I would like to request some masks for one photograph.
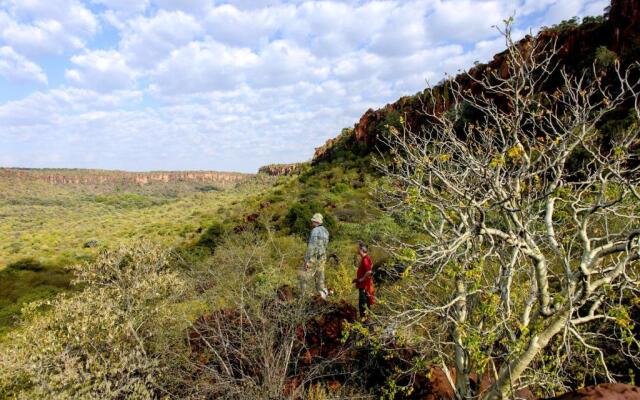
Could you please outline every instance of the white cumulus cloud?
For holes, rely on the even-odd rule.
[[[172,52],[168,58],[159,64],[153,75],[152,90],[166,94],[200,93],[209,91],[232,90],[242,83],[245,79],[245,75],[250,68],[258,63],[258,56],[249,49],[245,48],[232,48],[214,41],[194,42]]]
[[[279,29],[292,23],[296,14],[296,8],[290,5],[252,10],[239,10],[231,4],[225,4],[211,9],[203,20],[209,34],[218,41],[237,46],[258,46],[267,42]]]
[[[205,12],[209,7],[213,5],[213,0],[152,0],[153,2],[158,8],[166,10],[177,10],[189,13],[197,14],[201,14]]]
[[[127,26],[122,33],[121,50],[134,67],[151,68],[158,62],[167,57],[171,51],[192,41],[201,31],[200,23],[192,16],[179,11],[161,11],[151,17],[137,17],[127,22]]]
[[[15,52],[11,47],[5,46],[0,47],[0,75],[9,80],[26,81],[34,81],[44,84],[48,84],[47,76],[39,66],[25,57]]]
[[[100,91],[108,91],[130,89],[135,85],[135,71],[128,66],[123,56],[119,52],[111,50],[110,51],[96,50],[84,54],[76,55],[71,58],[71,63],[75,66],[71,69],[66,70],[65,75],[68,80],[75,85]]]
[[[0,103],[0,163],[29,166],[68,166],[137,169],[217,169],[253,171],[263,163],[308,160],[316,147],[354,123],[366,109],[379,107],[440,81],[444,75],[473,67],[474,61],[485,62],[505,47],[494,25],[516,13],[515,36],[576,16],[601,13],[608,0],[193,0],[0,0],[0,84],[5,101]],[[22,82],[36,82],[46,86],[25,95]]]
[[[6,43],[21,53],[32,55],[51,54],[59,54],[67,50],[82,48],[85,44],[99,29],[99,23],[96,17],[84,4],[77,0],[9,0],[4,3],[5,12],[0,9],[0,38]]]

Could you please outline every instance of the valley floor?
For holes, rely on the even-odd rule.
[[[15,317],[26,302],[50,297],[59,292],[69,290],[71,275],[67,270],[69,266],[92,260],[101,251],[144,239],[172,247],[187,246],[197,240],[203,230],[216,221],[223,221],[232,216],[234,205],[272,185],[273,179],[261,177],[225,190],[210,186],[184,182],[118,186],[110,185],[57,185],[35,180],[0,179],[0,280],[0,334],[11,326]]]

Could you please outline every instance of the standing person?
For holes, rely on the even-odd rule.
[[[358,304],[360,317],[361,319],[366,317],[365,312],[375,303],[374,286],[372,276],[372,261],[368,253],[368,249],[365,243],[359,242],[357,251],[361,259],[360,265],[357,271],[356,279],[352,280],[359,292],[359,299]]]
[[[324,283],[325,275],[326,253],[329,240],[329,233],[323,225],[323,216],[317,212],[311,219],[312,228],[305,256],[305,261],[300,276],[301,295],[304,296],[308,280],[315,279],[315,287],[322,298],[326,300],[328,291]]]

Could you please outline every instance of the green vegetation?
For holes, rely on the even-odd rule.
[[[9,239],[0,244],[0,274],[7,278],[0,281],[0,334],[9,330],[25,304],[30,301],[50,298],[59,292],[69,290],[71,276],[68,267],[93,260],[100,252],[141,240],[148,240],[177,250],[186,261],[194,263],[205,261],[235,228],[242,226],[246,229],[264,232],[266,228],[283,237],[293,234],[301,247],[310,231],[309,219],[314,212],[322,212],[331,233],[331,252],[339,258],[341,264],[327,272],[330,280],[336,278],[335,290],[354,301],[351,285],[353,262],[353,242],[378,238],[381,231],[370,228],[381,214],[370,198],[376,181],[369,159],[362,159],[345,150],[337,155],[339,162],[322,162],[298,175],[277,178],[261,175],[223,191],[202,191],[201,186],[176,184],[116,187],[51,185],[41,182],[0,181],[0,186],[11,189],[11,194],[4,190],[0,196],[0,231]],[[251,222],[243,221],[250,214],[257,214],[258,220]],[[304,250],[300,249],[297,264],[301,263]]]
[[[236,393],[235,398],[258,398],[260,393],[283,394],[288,377],[294,372],[310,379],[321,373],[336,373],[335,367],[329,364],[306,371],[301,359],[264,369],[267,349],[277,361],[290,348],[283,343],[298,343],[295,327],[323,310],[306,303],[279,306],[272,301],[275,291],[284,285],[297,287],[297,271],[302,262],[311,213],[325,213],[332,235],[330,251],[333,257],[327,272],[327,282],[335,291],[334,300],[355,303],[356,295],[351,282],[354,272],[354,244],[357,239],[371,240],[392,223],[381,216],[370,196],[376,179],[366,162],[348,156],[344,163],[320,163],[300,175],[272,178],[260,176],[225,192],[184,194],[163,204],[140,208],[131,206],[129,201],[109,206],[120,214],[139,219],[140,229],[152,218],[151,209],[158,216],[173,215],[174,237],[154,237],[154,241],[164,241],[165,246],[131,238],[127,247],[121,247],[118,240],[108,242],[99,226],[91,235],[76,241],[78,251],[93,257],[94,248],[82,249],[87,237],[96,238],[102,249],[97,258],[72,267],[77,285],[76,290],[69,291],[67,274],[60,289],[66,292],[52,299],[53,291],[28,299],[46,298],[25,308],[19,325],[7,332],[0,342],[0,399],[16,395],[31,398],[44,398],[52,391],[62,397],[104,398],[119,395],[131,398],[154,398],[163,393],[183,398],[190,396],[217,396],[221,393]],[[220,378],[214,368],[203,371],[190,356],[190,344],[184,341],[185,332],[202,323],[201,315],[208,315],[207,324],[216,321],[225,324],[225,350],[235,349],[233,334],[242,332],[243,371],[255,371],[213,387],[208,382]],[[306,398],[329,399],[359,392],[358,383],[337,392],[324,387],[303,385],[293,392]],[[37,262],[24,260],[2,272],[38,274],[49,270]],[[217,310],[242,310],[252,325],[236,332],[227,312],[219,314]],[[222,359],[218,367],[233,369],[237,361]],[[377,261],[383,258],[379,249],[373,249]],[[200,220],[189,223],[197,209]],[[191,206],[188,211],[178,208],[178,204]],[[203,352],[201,357],[212,357],[216,354]],[[23,280],[23,290],[27,292],[29,283]],[[212,338],[210,344],[215,351],[217,344]],[[89,203],[94,210],[104,206]],[[362,218],[344,218],[351,213]],[[114,196],[119,199],[139,198]]]
[[[197,229],[204,229],[221,217],[218,209],[243,198],[254,189],[260,190],[266,186],[263,182],[254,188],[248,186],[224,191],[210,190],[197,185],[154,184],[141,187],[131,185],[122,187],[52,185],[37,181],[0,180],[0,232],[3,238],[0,248],[0,269],[20,260],[30,258],[53,265],[64,266],[94,257],[101,249],[109,248],[138,239],[144,238],[168,245],[188,244],[198,237]],[[82,247],[90,240],[96,241],[97,246]]]
[[[292,205],[285,217],[285,223],[289,228],[291,233],[304,237],[309,233],[309,222],[312,216],[319,210],[324,208],[314,200],[310,201],[298,202]],[[331,231],[335,231],[336,223],[335,219],[331,214],[325,213],[324,216],[324,225]]]
[[[542,30],[546,30],[563,33],[564,32],[577,29],[581,27],[588,27],[594,25],[599,25],[603,24],[606,20],[604,16],[587,16],[581,19],[576,16],[569,19],[561,21],[561,22],[550,27],[543,27]]]
[[[216,222],[209,226],[203,233],[200,237],[198,241],[198,245],[204,247],[208,248],[213,251],[219,245],[223,238],[224,232],[224,228],[222,224]]]
[[[34,180],[0,179],[0,235],[3,239],[0,248],[0,336],[10,328],[23,305],[30,301],[50,298],[58,292],[69,290],[71,275],[67,267],[93,259],[102,251],[138,240],[145,239],[167,246],[188,247],[199,243],[206,247],[215,247],[215,235],[220,236],[223,229],[219,221],[232,216],[236,207],[226,208],[231,203],[240,201],[250,194],[256,194],[269,187],[273,179],[261,177],[224,191],[182,182],[141,186],[133,185],[54,185]]]
[[[52,297],[56,294],[70,289],[70,283],[71,275],[67,270],[57,267],[43,264],[33,259],[23,259],[0,271],[0,325],[0,337],[15,323],[15,319],[23,305],[32,301]]]
[[[618,58],[616,53],[610,50],[606,46],[601,46],[596,49],[595,59],[596,65],[602,68],[610,67],[614,65]]]

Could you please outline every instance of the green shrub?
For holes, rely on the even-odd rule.
[[[221,188],[211,185],[205,185],[203,186],[195,188],[200,192],[218,192],[222,190]]]
[[[312,174],[308,173],[304,174],[299,177],[299,182],[304,184],[305,186],[310,187],[320,187],[321,183],[316,174]]]
[[[605,46],[601,46],[596,49],[595,58],[596,64],[600,67],[605,68],[614,65],[618,58],[616,53],[610,50]]]
[[[291,233],[305,237],[308,235],[311,229],[311,224],[310,220],[315,213],[322,213],[324,218],[324,225],[329,231],[331,233],[335,234],[337,224],[334,217],[329,213],[325,212],[322,206],[315,202],[309,201],[307,202],[298,202],[292,205],[285,217],[284,221],[286,225]]]
[[[201,236],[198,242],[198,246],[206,247],[213,251],[218,245],[222,242],[224,233],[225,233],[224,226],[217,222],[214,223],[205,230]]]
[[[35,260],[28,258],[11,264],[5,269],[0,271],[0,334],[14,326],[21,309],[27,303],[33,301],[52,298],[55,294],[69,289],[72,276],[70,272],[58,267],[41,263]]]
[[[345,208],[334,211],[336,218],[340,221],[354,223],[362,222],[365,216],[364,211],[358,208]]]
[[[300,199],[303,201],[307,202],[316,200],[321,194],[321,191],[316,187],[307,187],[300,195]]]
[[[331,188],[331,192],[337,194],[339,194],[348,191],[350,188],[347,184],[343,183],[337,183]]]
[[[559,23],[554,25],[550,28],[549,29],[553,31],[559,32],[563,32],[569,30],[574,29],[578,27],[580,23],[580,18],[575,16],[567,20],[564,20]]]
[[[113,194],[108,194],[98,195],[93,198],[93,201],[110,206],[118,208],[130,209],[131,208],[145,208],[165,204],[169,201],[166,199],[156,198],[136,193],[115,193]]]
[[[8,268],[18,271],[28,271],[37,272],[41,271],[45,269],[45,265],[39,261],[33,258],[24,258],[8,265]]]
[[[280,194],[281,195],[275,194],[275,192],[268,197],[267,196],[267,201],[273,204],[278,203],[284,201],[284,196]]]
[[[582,24],[602,24],[606,22],[606,20],[605,16],[601,15],[597,16],[585,16],[582,21]]]
[[[400,112],[396,110],[393,109],[389,111],[385,117],[385,125],[391,126],[396,128],[397,129],[402,129],[402,120]]]

